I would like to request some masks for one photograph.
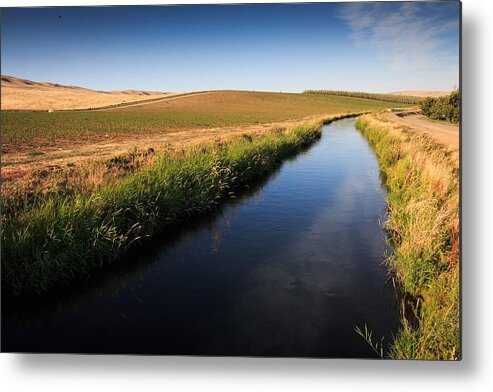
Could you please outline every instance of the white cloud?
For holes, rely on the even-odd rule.
[[[346,4],[342,6],[339,17],[349,25],[352,31],[351,37],[355,42],[357,46],[374,50],[376,55],[385,60],[392,69],[421,72],[427,70],[441,70],[446,73],[458,68],[458,34],[455,43],[446,35],[458,31],[458,17],[444,16],[442,5],[448,7],[455,4],[411,2],[408,3],[366,3]]]

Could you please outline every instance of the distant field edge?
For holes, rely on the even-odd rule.
[[[391,94],[372,93],[362,92],[349,91],[329,90],[305,90],[302,94],[317,94],[339,96],[346,96],[348,97],[365,99],[382,101],[387,102],[392,102],[406,104],[419,104],[425,98],[423,97],[410,96]]]
[[[386,357],[393,359],[455,360],[461,360],[460,325],[460,293],[459,288],[460,268],[459,181],[459,168],[453,152],[422,133],[411,132],[405,127],[384,119],[377,114],[361,116],[356,122],[357,127],[369,140],[377,155],[387,188],[388,219],[384,226],[389,235],[392,252],[385,262],[401,294],[401,328],[395,336],[386,338],[391,340]]]

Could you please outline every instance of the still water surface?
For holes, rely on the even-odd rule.
[[[240,198],[225,205],[217,214],[196,221],[169,237],[157,239],[128,257],[123,267],[112,268],[90,282],[38,302],[22,303],[4,303],[2,327],[2,350],[7,351],[91,352],[209,355],[343,357],[375,357],[374,353],[362,338],[355,333],[354,326],[367,324],[377,338],[385,336],[387,342],[398,327],[398,311],[395,295],[382,263],[386,249],[381,224],[385,219],[385,190],[380,181],[377,159],[366,140],[354,127],[354,119],[344,119],[323,127],[322,138],[310,148],[287,162],[261,186]]]

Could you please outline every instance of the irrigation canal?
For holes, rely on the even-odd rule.
[[[354,327],[368,325],[377,340],[384,335],[387,342],[399,326],[399,313],[396,299],[383,262],[386,250],[385,235],[380,225],[386,218],[386,193],[381,181],[376,157],[366,140],[355,128],[353,119],[344,119],[325,125],[321,139],[305,151],[284,163],[276,173],[246,194],[228,203],[215,214],[193,222],[169,236],[157,239],[126,257],[132,259],[75,288],[27,304],[3,303],[2,346],[4,351],[92,352],[209,355],[340,357],[375,357],[374,353],[363,339],[355,333]]]

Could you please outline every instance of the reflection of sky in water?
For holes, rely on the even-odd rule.
[[[354,120],[343,120],[326,127],[323,138],[311,148],[285,164],[263,188],[244,199],[237,200],[224,208],[219,216],[203,227],[184,235],[175,245],[164,247],[139,270],[114,276],[112,280],[70,305],[62,303],[55,310],[41,317],[39,324],[15,323],[8,328],[7,334],[18,347],[37,347],[65,351],[154,352],[176,354],[344,356],[368,356],[372,354],[353,328],[366,322],[377,336],[386,335],[398,324],[392,289],[386,283],[386,270],[382,267],[384,243],[379,223],[385,216],[384,190],[380,186],[376,159],[363,137],[353,129]],[[43,342],[52,342],[50,348]]]

